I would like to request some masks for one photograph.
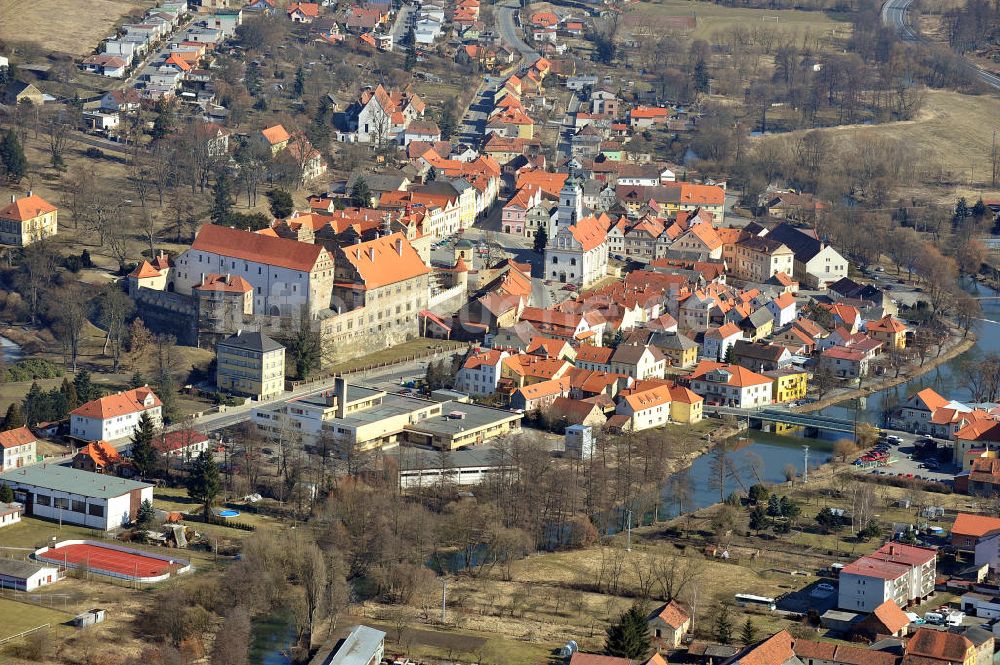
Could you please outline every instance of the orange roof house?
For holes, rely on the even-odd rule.
[[[879,320],[867,323],[866,330],[869,336],[882,342],[888,347],[900,349],[905,348],[907,328],[903,323],[891,315],[888,314]]]
[[[273,155],[285,148],[292,137],[287,130],[279,124],[261,130],[261,136],[266,143],[271,149]]]
[[[323,246],[276,237],[210,224],[205,224],[199,231],[191,249],[245,260],[251,262],[281,267],[304,272],[311,272],[319,261],[328,255]]]
[[[9,204],[0,209],[0,220],[7,220],[23,222],[57,210],[57,208],[49,203],[38,195],[29,192],[28,196],[15,199]]]
[[[121,457],[118,451],[106,441],[98,440],[90,443],[79,450],[73,458],[72,463],[73,468],[80,469],[96,473],[102,473],[109,472],[121,463]]]

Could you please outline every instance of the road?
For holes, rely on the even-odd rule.
[[[515,17],[519,10],[519,4],[513,4],[497,5],[497,27],[503,41],[509,46],[514,49],[528,62],[534,62],[541,55],[523,40],[520,29],[516,24]]]
[[[398,12],[390,33],[393,39],[393,43],[394,47],[400,43],[410,27],[411,15],[415,13],[416,8],[413,4],[403,3]]]
[[[887,0],[882,7],[881,16],[883,24],[894,29],[897,34],[903,41],[912,42],[920,42],[925,40],[913,28],[908,19],[908,14],[912,0]],[[974,69],[977,76],[981,81],[995,89],[1000,90],[1000,77],[966,60],[967,65]]]
[[[501,79],[486,75],[483,79],[463,115],[459,129],[457,139],[469,145],[479,146],[486,135],[486,124],[493,106],[493,96]]]

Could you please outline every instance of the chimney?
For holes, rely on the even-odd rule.
[[[14,203],[16,200],[16,195],[17,194],[13,193],[11,195],[11,203]]]
[[[225,282],[227,285],[231,284],[231,274],[229,273],[228,272],[225,276]]]
[[[400,237],[395,240],[395,249],[398,255],[401,256],[402,254],[402,238]]]
[[[335,379],[334,393],[335,393],[337,403],[336,405],[335,418],[342,419],[346,416],[347,384],[342,375],[338,375]]]
[[[374,263],[375,259],[375,249],[372,245],[369,249],[369,255],[370,261]]]
[[[206,275],[205,273],[201,273],[201,284],[203,287],[206,283]]]
[[[33,193],[33,191],[29,189],[27,192],[27,197],[31,197]]]

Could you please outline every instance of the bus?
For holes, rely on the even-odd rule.
[[[752,607],[765,608],[772,611],[776,609],[776,602],[774,598],[758,596],[749,594],[735,594],[735,600],[740,607]]]

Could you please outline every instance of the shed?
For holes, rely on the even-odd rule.
[[[0,588],[22,591],[32,591],[38,588],[58,581],[59,577],[58,568],[29,561],[10,559],[0,559]]]

